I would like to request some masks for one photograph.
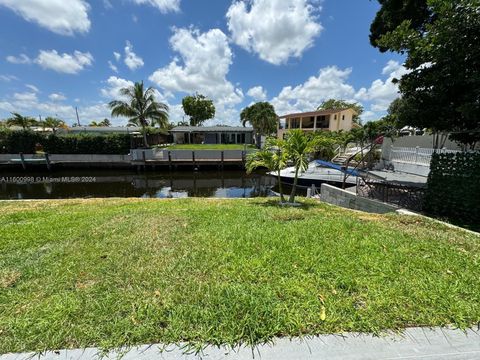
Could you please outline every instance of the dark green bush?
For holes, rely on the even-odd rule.
[[[42,139],[41,135],[30,130],[12,131],[7,129],[0,132],[0,151],[6,153],[31,153],[35,153],[36,144],[41,144]]]
[[[88,134],[83,134],[79,135],[73,135],[59,136],[51,135],[45,138],[44,144],[44,151],[53,154],[128,154],[130,149],[130,135],[126,134],[93,135]]]
[[[130,149],[130,134],[124,134],[92,135],[91,134],[69,135],[60,136],[54,135],[42,135],[29,130],[23,131],[12,131],[8,129],[2,129],[0,132],[0,152],[7,153],[23,153],[28,154],[35,153],[36,144],[40,144],[45,152],[52,154],[128,154]]]
[[[431,168],[428,180],[428,187],[425,200],[425,210],[429,213],[436,216],[450,219],[457,223],[463,224],[480,225],[480,152],[473,153],[439,154],[433,155],[430,167]]]

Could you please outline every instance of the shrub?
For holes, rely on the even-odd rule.
[[[436,216],[444,217],[463,224],[469,224],[478,225],[480,217],[480,152],[474,153],[434,154],[432,158],[428,180],[428,187],[425,200],[425,210],[429,213]]]
[[[18,153],[35,153],[36,144],[41,143],[42,137],[41,135],[30,130],[12,131],[8,129],[0,131],[0,147],[2,152],[15,154]]]
[[[119,134],[97,135],[86,134],[58,136],[56,135],[47,135],[39,134],[29,130],[21,131],[13,131],[9,129],[0,129],[0,152],[13,154],[21,152],[27,154],[35,153],[36,144],[40,144],[45,152],[53,154],[128,154],[129,152],[131,143],[129,134]]]
[[[45,138],[43,143],[45,152],[53,154],[128,154],[130,149],[130,135],[126,134],[93,135],[90,134],[83,134],[79,135],[71,135],[61,136],[51,135]]]

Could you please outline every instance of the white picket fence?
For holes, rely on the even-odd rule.
[[[456,153],[461,152],[456,150],[438,149],[425,148],[415,147],[391,147],[390,152],[389,160],[392,161],[403,162],[413,164],[425,165],[429,166],[431,161],[432,155],[434,152],[439,153]]]

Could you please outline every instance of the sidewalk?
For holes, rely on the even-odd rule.
[[[383,337],[376,337],[365,334],[349,333],[341,335],[327,335],[306,339],[277,339],[274,345],[262,345],[254,349],[248,348],[242,348],[231,351],[224,348],[207,347],[200,355],[184,354],[181,348],[174,346],[168,347],[166,351],[160,352],[158,345],[147,345],[129,350],[121,359],[128,360],[138,359],[143,360],[163,359],[168,360],[187,360],[200,359],[217,360],[221,359],[234,360],[260,359],[265,360],[308,359],[348,360],[407,359],[437,360],[469,360],[480,359],[480,332],[477,328],[466,331],[436,328],[434,329],[412,328],[407,330],[401,335],[390,335]],[[26,354],[12,354],[0,355],[0,360],[18,360],[29,359],[52,360],[84,360],[99,359],[98,351],[95,347],[82,350],[62,350],[58,352],[52,352],[39,356],[32,353]],[[112,352],[104,359],[115,359],[119,357],[120,352]]]

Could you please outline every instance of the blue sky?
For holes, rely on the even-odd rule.
[[[314,110],[324,99],[335,98],[358,101],[365,106],[364,122],[382,117],[389,103],[399,95],[392,79],[403,74],[402,58],[392,53],[382,54],[368,43],[369,26],[379,6],[375,0],[207,0],[0,0],[0,118],[8,117],[11,110],[34,116],[58,116],[70,123],[74,122],[76,106],[83,124],[109,117],[108,101],[118,97],[118,89],[140,80],[157,89],[157,98],[170,106],[170,120],[175,123],[182,120],[181,98],[197,91],[212,98],[217,108],[216,118],[208,123],[238,125],[240,109],[256,101],[271,101],[279,115],[291,112]],[[114,124],[125,124],[125,119],[112,119]]]

